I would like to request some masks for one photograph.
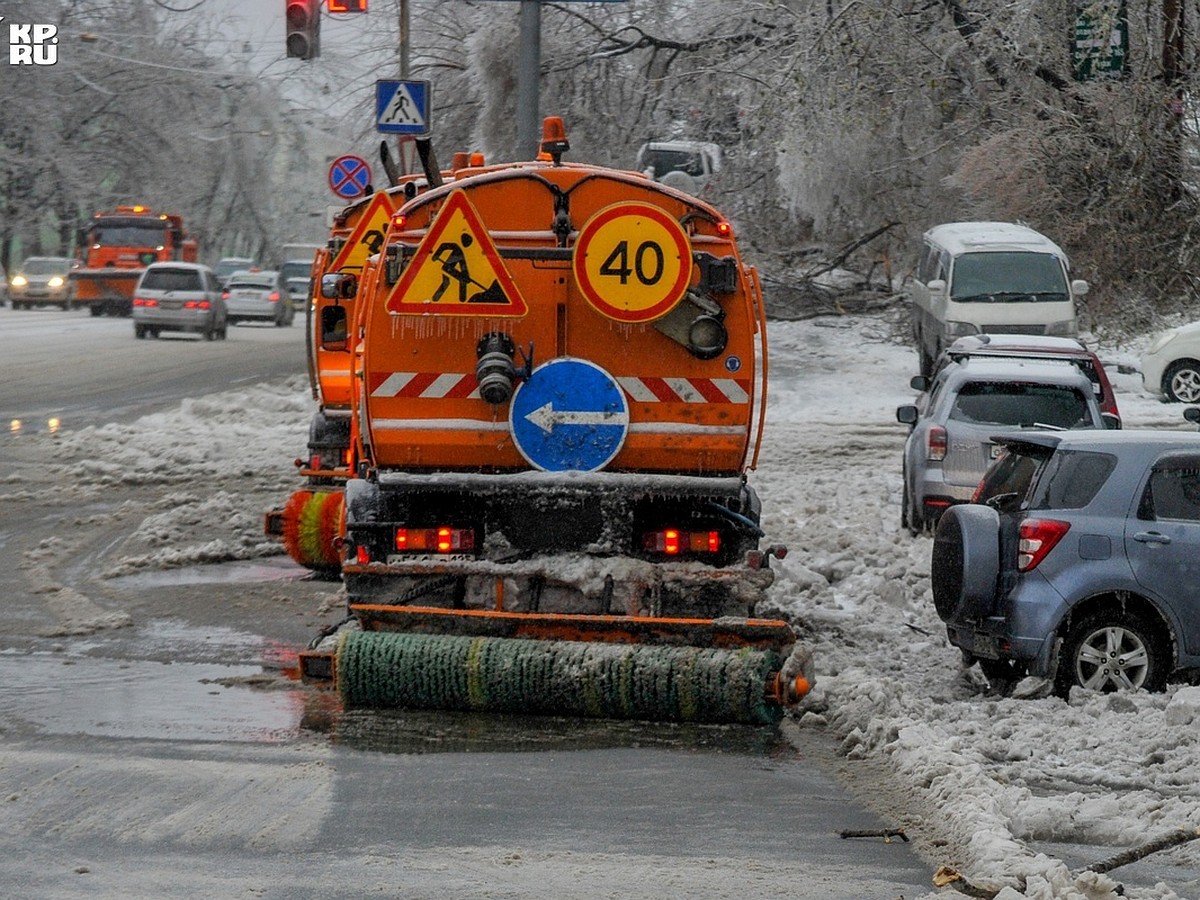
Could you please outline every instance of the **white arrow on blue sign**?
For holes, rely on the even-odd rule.
[[[395,80],[376,80],[376,127],[379,132],[413,135],[425,135],[429,130],[430,85],[429,81]]]
[[[629,409],[623,390],[612,376],[599,366],[585,360],[563,357],[545,363],[535,369],[530,378],[519,386],[511,401],[509,415],[510,429],[518,451],[535,468],[545,471],[598,471],[611,462],[623,446],[629,427]]]

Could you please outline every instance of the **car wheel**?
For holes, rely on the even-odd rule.
[[[146,327],[143,325],[135,324],[134,330],[135,338],[140,339],[145,339],[146,335]]]
[[[1131,690],[1161,691],[1165,685],[1171,663],[1168,646],[1157,631],[1142,615],[1113,609],[1085,615],[1072,625],[1063,642],[1055,685],[1056,693],[1066,698],[1072,685],[1106,693]]]
[[[960,504],[948,508],[941,516],[935,532],[931,563],[931,582],[935,608],[943,622],[952,622],[976,619],[991,612],[994,603],[1000,569],[1000,523],[997,511],[987,506],[971,504]]]
[[[217,331],[215,324],[209,324],[202,330],[203,339],[207,341],[211,341],[215,340]]]
[[[1167,370],[1164,376],[1163,387],[1165,395],[1171,400],[1190,404],[1200,402],[1200,363],[1190,360],[1180,360],[1171,365]]]

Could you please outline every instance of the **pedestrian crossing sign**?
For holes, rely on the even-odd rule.
[[[389,80],[376,80],[376,122],[378,132],[413,135],[423,135],[429,133],[430,85],[429,81]]]
[[[386,307],[390,313],[417,315],[523,317],[528,311],[528,307],[477,212],[464,191],[455,189],[438,212],[426,234],[418,245],[412,258],[387,298]]]

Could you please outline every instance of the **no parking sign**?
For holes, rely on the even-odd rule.
[[[371,173],[369,165],[363,158],[355,155],[344,155],[334,160],[329,169],[328,179],[331,190],[340,197],[347,199],[354,199],[365,195],[371,183]]]

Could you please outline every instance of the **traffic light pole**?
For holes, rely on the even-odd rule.
[[[531,159],[535,157],[538,149],[540,131],[538,115],[539,109],[540,43],[540,20],[541,0],[521,0],[520,17],[520,45],[519,49],[516,110],[517,116],[517,148],[521,158]]]

